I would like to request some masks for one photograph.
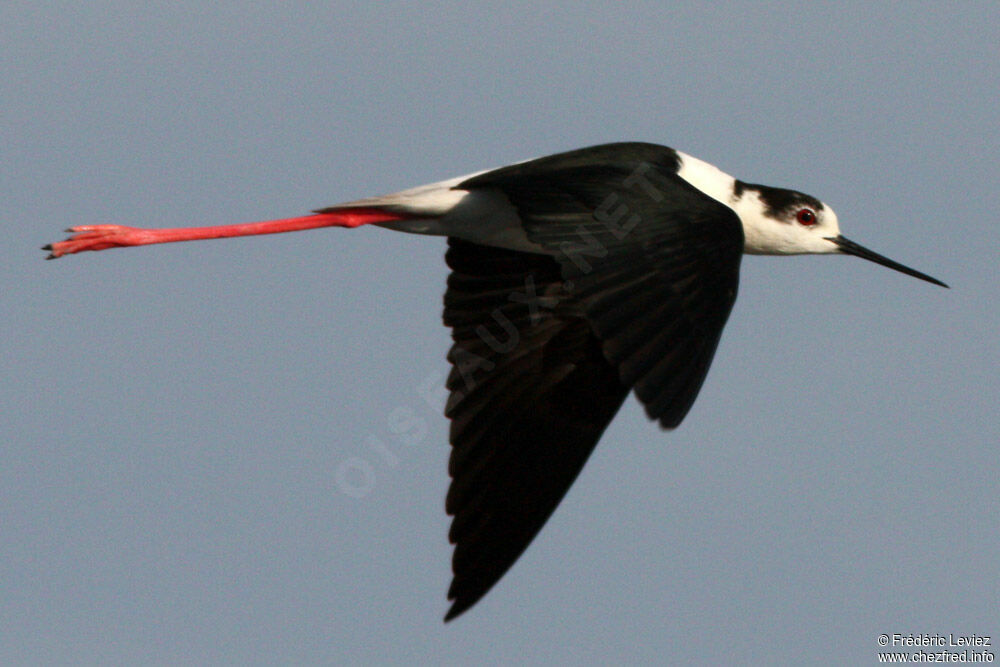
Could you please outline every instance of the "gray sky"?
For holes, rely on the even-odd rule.
[[[999,644],[1000,476],[998,469],[998,108],[1000,20],[996,3],[745,4],[679,9],[662,4],[516,3],[488,12],[468,3],[358,3],[357,7],[178,2],[147,9],[132,3],[6,3],[0,7],[3,282],[0,322],[0,662],[304,662],[543,663],[665,660],[674,663],[875,662],[880,633],[990,634]],[[446,538],[447,424],[435,404],[450,338],[440,321],[444,241],[372,229],[340,230],[119,250],[43,262],[39,245],[61,239],[66,226],[101,221],[159,227],[272,219],[566,149],[615,140],[644,140],[677,147],[746,180],[804,190],[834,206],[846,236],[953,285],[949,291],[850,257],[746,258],[738,300],[703,391],[681,429],[662,433],[630,398],[547,528],[499,585],[466,616],[443,626],[451,551]],[[358,493],[336,473],[359,459],[371,467],[372,483]],[[426,432],[406,443],[392,430],[397,411],[425,420]]]

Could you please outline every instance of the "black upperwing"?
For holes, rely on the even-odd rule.
[[[602,343],[606,358],[617,367],[624,385],[634,387],[649,416],[668,428],[677,426],[690,408],[705,376],[735,298],[744,239],[741,222],[733,210],[696,189],[677,175],[680,160],[674,150],[650,144],[629,143],[604,145],[543,158],[478,175],[456,187],[463,189],[497,188],[516,206],[528,237],[554,254],[577,302]]]
[[[455,545],[449,621],[480,599],[520,556],[566,493],[630,388],[634,388],[648,415],[670,429],[680,423],[700,389],[736,295],[744,235],[737,214],[678,177],[679,157],[670,149],[649,144],[610,144],[542,158],[481,174],[459,184],[458,189],[490,188],[503,192],[517,209],[529,239],[551,254],[523,253],[450,239],[447,260],[452,270],[445,299],[445,323],[453,328],[452,371],[449,381],[452,454],[447,511],[454,516],[449,538]]]

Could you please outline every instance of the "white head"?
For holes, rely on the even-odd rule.
[[[734,185],[732,206],[743,222],[745,238],[745,252],[753,254],[784,254],[827,253],[838,252],[838,247],[826,239],[839,236],[839,226],[837,217],[833,210],[814,197],[796,191],[746,183],[737,180]]]
[[[814,197],[796,191],[746,183],[736,180],[733,189],[733,198],[730,205],[738,214],[744,226],[744,252],[752,254],[819,254],[838,253],[854,255],[935,284],[947,287],[943,282],[893,261],[847,239],[840,234],[838,219],[833,210]]]

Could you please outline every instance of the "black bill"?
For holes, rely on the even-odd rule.
[[[838,236],[825,238],[837,245],[843,253],[863,258],[925,281],[947,288],[948,285],[930,276],[900,264],[868,249],[838,234]]]

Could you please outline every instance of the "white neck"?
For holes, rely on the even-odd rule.
[[[825,240],[824,236],[836,236],[839,232],[836,216],[832,210],[817,211],[821,219],[822,225],[808,231],[791,222],[780,222],[766,215],[768,208],[761,200],[759,192],[752,186],[741,188],[740,196],[736,195],[736,179],[708,163],[678,151],[681,163],[678,175],[707,195],[733,209],[742,223],[744,234],[744,252],[750,254],[766,254],[773,255],[836,252],[836,246]]]
[[[736,202],[734,194],[735,178],[708,163],[679,151],[677,153],[681,160],[681,166],[678,172],[679,176],[704,193],[722,203],[732,208]]]

